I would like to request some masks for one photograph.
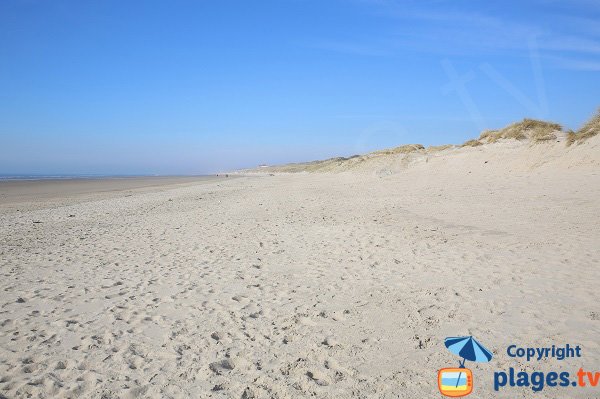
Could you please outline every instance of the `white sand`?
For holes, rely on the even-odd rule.
[[[563,143],[534,146],[506,143],[451,150],[429,156],[383,157],[346,173],[246,177],[126,194],[119,192],[105,198],[51,200],[48,206],[0,207],[0,394],[7,397],[198,398],[437,398],[437,369],[459,364],[443,345],[445,336],[472,334],[496,353],[490,364],[467,364],[475,373],[475,397],[526,398],[596,398],[599,389],[547,388],[536,394],[526,388],[509,388],[493,393],[492,372],[512,367],[543,371],[576,371],[581,366],[600,371],[600,275],[600,142],[596,138],[566,150]],[[581,344],[583,358],[563,361],[529,362],[508,358],[504,350],[510,343],[526,346]]]

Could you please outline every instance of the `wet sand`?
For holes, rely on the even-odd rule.
[[[40,207],[67,202],[73,202],[112,197],[125,194],[148,192],[197,184],[203,182],[209,182],[226,178],[222,176],[146,176],[140,177],[87,178],[27,180],[0,180],[0,208],[21,210]]]

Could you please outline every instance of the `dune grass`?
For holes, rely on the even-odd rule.
[[[426,147],[420,144],[409,144],[377,151],[361,155],[355,155],[348,157],[337,157],[324,160],[271,167],[261,171],[274,171],[291,173],[306,172],[327,172],[337,170],[348,170],[355,167],[372,158],[385,155],[408,154],[416,153],[427,154],[438,152],[451,148],[466,147],[476,147],[506,139],[523,141],[527,140],[532,143],[540,143],[557,139],[557,132],[563,133],[561,124],[526,118],[518,122],[513,123],[501,129],[483,131],[478,139],[472,139],[465,142],[461,145],[454,145],[450,144]],[[600,133],[600,108],[594,116],[581,127],[577,132],[567,131],[567,146],[576,143],[580,143]]]
[[[483,145],[484,144],[480,141],[476,139],[471,139],[462,144],[461,147],[474,147]]]
[[[397,147],[376,151],[371,153],[373,155],[382,155],[403,154],[407,154],[413,152],[424,150],[425,148],[422,144],[408,144]]]
[[[579,143],[584,141],[599,134],[600,132],[600,110],[599,108],[595,115],[582,126],[577,132],[569,131],[567,137],[567,145],[571,145],[575,143]]]
[[[431,146],[427,147],[426,150],[429,153],[433,153],[438,152],[455,147],[455,145],[449,144],[445,144],[447,145],[443,145]]]
[[[556,139],[555,131],[561,131],[562,127],[560,124],[532,119],[526,118],[521,121],[514,123],[504,128],[497,130],[486,130],[481,134],[479,139],[491,143],[495,142],[501,139],[525,140],[529,139],[533,142],[541,142]]]

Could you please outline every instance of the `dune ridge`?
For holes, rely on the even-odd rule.
[[[473,148],[480,147],[480,151],[495,151],[504,153],[507,148],[521,151],[531,149],[530,154],[534,159],[536,164],[545,163],[540,154],[540,150],[531,148],[542,144],[543,151],[552,152],[551,159],[556,158],[562,149],[567,160],[570,147],[588,143],[589,147],[578,149],[582,157],[580,161],[584,164],[589,157],[586,152],[597,150],[597,140],[589,141],[600,133],[600,108],[593,117],[589,120],[576,132],[563,130],[563,126],[557,123],[526,118],[500,129],[483,131],[478,138],[468,140],[461,145],[449,144],[425,147],[421,144],[408,144],[395,147],[347,157],[337,157],[321,160],[272,166],[255,169],[247,169],[239,172],[246,173],[282,173],[368,171],[383,173],[390,172],[382,165],[401,163],[405,166],[422,161],[428,162],[431,157],[445,155],[453,156],[468,152]],[[515,151],[515,157],[523,156],[519,151]],[[572,166],[574,160],[566,163]],[[525,161],[526,165],[532,163]]]

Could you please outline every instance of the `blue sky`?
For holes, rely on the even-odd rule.
[[[545,0],[522,2],[342,0],[202,1],[115,1],[7,0],[0,2],[0,174],[185,174],[208,173],[266,163],[280,163],[355,154],[406,143],[438,144],[457,143],[478,135],[482,128],[496,128],[525,117],[547,118],[576,130],[600,105],[600,2],[588,0],[562,1]]]

